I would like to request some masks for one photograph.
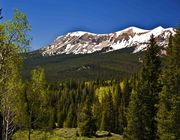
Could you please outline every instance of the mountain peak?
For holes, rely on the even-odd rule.
[[[136,33],[146,32],[150,30],[148,30],[142,29],[137,27],[131,26],[133,27],[129,27],[123,30],[122,31],[126,31],[131,30]],[[120,31],[120,32],[121,32],[121,31]]]
[[[56,39],[52,44],[47,47],[42,49],[42,56],[46,55],[67,54],[71,54],[69,53],[78,54],[83,54],[92,53],[98,51],[106,51],[104,52],[112,51],[128,47],[134,47],[134,53],[141,51],[146,49],[148,41],[149,41],[151,35],[153,34],[156,40],[158,45],[166,47],[168,43],[168,39],[171,33],[173,35],[175,34],[175,30],[172,28],[164,28],[160,26],[157,27],[151,30],[147,30],[136,27],[130,27],[120,31],[114,33],[106,34],[98,34],[81,31],[71,32],[61,36]]]
[[[159,26],[154,29],[157,29],[161,30],[165,29],[161,26]]]
[[[80,31],[76,31],[74,32],[67,33],[71,36],[81,36],[87,33],[88,32]]]

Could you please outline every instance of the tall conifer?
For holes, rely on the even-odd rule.
[[[156,43],[154,36],[152,35],[150,39],[150,44],[148,47],[144,57],[141,71],[139,75],[139,81],[137,87],[132,95],[131,100],[129,107],[128,118],[128,123],[129,123],[126,129],[125,136],[127,139],[131,139],[136,140],[134,139],[143,140],[154,140],[156,136],[156,122],[155,118],[157,111],[156,107],[155,106],[158,102],[158,94],[160,90],[160,87],[158,79],[160,74],[161,68],[160,54],[160,49],[158,45]],[[131,114],[135,114],[136,115],[131,115]]]
[[[170,37],[169,44],[167,50],[167,55],[165,61],[165,67],[162,73],[162,81],[163,87],[159,97],[160,99],[158,107],[157,119],[158,125],[158,138],[161,140],[179,140],[180,138],[180,29],[178,29],[175,36],[174,37]]]

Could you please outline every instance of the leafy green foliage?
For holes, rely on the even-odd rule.
[[[24,14],[18,10],[15,10],[14,14],[13,19],[6,22],[2,24],[0,24],[0,116],[2,116],[2,122],[3,120],[2,129],[0,136],[2,136],[2,139],[10,139],[11,136],[13,132],[14,131],[20,115],[21,114],[19,110],[20,110],[21,106],[19,106],[19,101],[22,91],[24,85],[22,83],[21,76],[20,71],[21,73],[22,60],[21,56],[19,54],[20,51],[28,47],[30,41],[27,37],[30,30],[30,28],[27,20],[25,14]]]

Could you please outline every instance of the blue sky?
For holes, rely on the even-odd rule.
[[[58,36],[64,34],[68,32],[81,30],[86,31],[97,33],[108,33],[117,31],[125,28],[131,26],[135,26],[146,29],[151,29],[157,26],[170,27],[177,27],[180,23],[180,0],[0,0],[0,5],[3,9],[4,20],[10,19],[12,17],[14,9],[17,8],[24,12],[27,16],[32,28],[31,34],[33,38],[31,49],[34,50],[38,48],[43,47],[50,43]]]

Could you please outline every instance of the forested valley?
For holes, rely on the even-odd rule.
[[[40,67],[33,69],[30,74],[30,78],[26,79],[22,77],[23,65],[23,57],[21,54],[27,52],[31,39],[29,32],[31,28],[25,14],[15,9],[14,17],[10,20],[0,24],[0,136],[2,140],[39,139],[58,139],[65,139],[61,137],[53,135],[53,131],[62,128],[76,128],[75,139],[82,137],[85,139],[104,137],[104,135],[99,135],[98,132],[107,132],[106,136],[110,138],[112,134],[119,134],[123,140],[180,140],[180,49],[180,29],[177,29],[175,36],[170,36],[168,45],[165,55],[161,53],[161,47],[157,45],[153,35],[149,41],[149,45],[144,54],[139,71],[130,76],[119,79],[115,77],[108,80],[99,79],[86,81],[69,79],[68,80],[53,82],[47,82],[44,69]],[[36,137],[32,137],[36,131],[40,131],[39,132]],[[38,135],[44,135],[38,139]]]

